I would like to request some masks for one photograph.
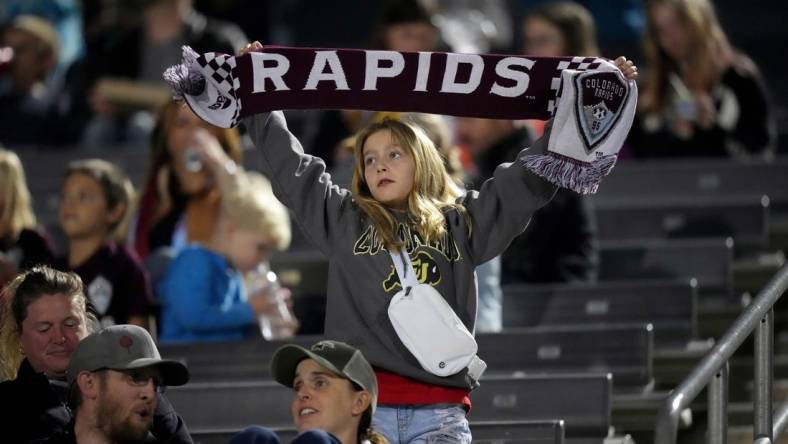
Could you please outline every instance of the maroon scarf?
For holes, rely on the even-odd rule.
[[[556,184],[584,193],[594,192],[602,176],[609,172],[631,123],[636,95],[634,82],[626,80],[612,63],[603,59],[578,57],[543,57],[425,52],[418,53],[346,49],[322,49],[269,47],[237,57],[215,53],[198,54],[184,46],[184,62],[167,70],[164,75],[173,88],[176,98],[186,99],[194,112],[206,121],[221,127],[234,127],[245,116],[282,109],[351,109],[431,113],[458,116],[509,119],[555,119],[547,154],[530,158],[526,166]],[[568,99],[558,101],[559,92]]]

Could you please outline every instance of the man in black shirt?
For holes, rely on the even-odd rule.
[[[143,442],[147,439],[158,401],[157,391],[165,385],[184,385],[190,376],[185,366],[177,361],[162,360],[150,335],[141,327],[130,325],[117,325],[100,330],[81,341],[72,355],[67,374],[69,386],[69,402],[74,412],[74,419],[67,429],[51,437],[47,443],[73,443],[80,444],[98,442],[109,444]]]

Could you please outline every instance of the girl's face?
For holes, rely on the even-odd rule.
[[[688,55],[689,37],[686,28],[674,6],[666,3],[660,3],[653,5],[650,11],[652,21],[659,45],[662,50],[666,52],[668,56],[675,60],[682,60]]]
[[[559,29],[549,22],[539,17],[530,17],[524,22],[523,45],[524,53],[528,55],[543,57],[557,57],[566,55],[565,52],[566,43],[564,38]]]
[[[108,207],[106,197],[100,184],[93,178],[84,174],[74,173],[67,177],[64,183],[59,208],[59,219],[62,229],[69,238],[76,238],[89,237],[98,234],[105,235],[111,224],[117,220],[119,209],[111,212]]]
[[[411,154],[398,144],[390,130],[384,129],[371,134],[364,143],[362,150],[362,159],[364,167],[364,179],[374,199],[379,202],[391,208],[401,210],[407,209],[408,203],[408,197],[413,189],[414,184],[415,164]]]
[[[187,107],[183,106],[178,108],[167,136],[167,146],[171,159],[171,165],[177,177],[183,192],[188,195],[196,194],[202,192],[209,185],[209,176],[204,166],[199,172],[187,170],[186,163],[187,152],[194,143],[195,131],[200,128],[211,130],[210,126],[204,122]]]
[[[227,256],[231,264],[241,272],[246,272],[252,270],[263,261],[267,260],[273,250],[269,237],[260,232],[242,229],[234,229],[230,228],[226,241],[226,248]]]
[[[87,335],[84,314],[74,302],[74,298],[61,294],[44,294],[29,305],[26,310],[26,317],[22,323],[20,339],[22,349],[33,369],[40,373],[44,373],[51,377],[63,377],[67,368],[70,357],[79,341]]]
[[[311,429],[319,429],[327,431],[337,436],[347,436],[348,432],[352,433],[357,429],[360,415],[367,407],[361,398],[361,393],[354,390],[349,380],[339,377],[312,359],[304,359],[297,365],[293,386],[295,396],[291,405],[291,413],[298,432]]]

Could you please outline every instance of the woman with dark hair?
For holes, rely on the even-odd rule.
[[[598,250],[596,235],[596,224],[590,200],[566,189],[559,189],[551,201],[534,214],[524,233],[514,239],[502,256],[501,265],[501,281],[505,283],[593,282],[597,278]],[[587,9],[575,2],[561,1],[541,5],[527,13],[523,20],[523,53],[537,57],[599,56],[594,19]],[[532,120],[527,127],[512,121],[457,118],[456,137],[473,152],[478,170],[474,185],[478,189],[484,181],[493,176],[496,167],[506,159],[510,158],[523,147],[532,144],[531,128],[537,137],[543,133],[544,122]],[[500,329],[500,306],[497,306],[497,329]]]
[[[172,101],[165,105],[160,112],[151,139],[151,159],[146,182],[140,202],[131,244],[143,259],[159,247],[173,247],[176,251],[193,242],[205,242],[211,237],[219,214],[220,195],[209,170],[201,164],[197,148],[206,142],[204,138],[196,137],[198,130],[205,130],[216,139],[232,161],[241,164],[241,145],[237,130],[219,128],[206,123],[200,119],[184,104]]]
[[[19,275],[4,289],[0,298],[0,357],[0,379],[5,379],[0,385],[0,424],[4,442],[21,443],[44,438],[64,428],[71,420],[71,413],[67,408],[68,390],[65,373],[75,347],[99,322],[87,310],[85,293],[81,279],[74,273],[61,272],[47,267],[35,267]],[[185,425],[166,399],[160,396],[151,432],[163,442],[192,443]]]
[[[753,60],[732,47],[720,25],[712,3],[708,0],[650,0],[646,2],[647,20],[645,47],[648,68],[639,101],[639,116],[630,134],[630,143],[637,157],[689,156],[771,155],[775,147],[776,129],[762,78]]]
[[[592,15],[586,8],[577,3],[569,1],[561,1],[544,4],[527,13],[523,21],[523,50],[526,55],[565,55],[590,57],[599,55],[599,50],[597,45],[596,26]]]

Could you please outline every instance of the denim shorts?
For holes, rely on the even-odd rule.
[[[464,407],[459,404],[435,404],[431,405],[378,405],[373,418],[372,425],[375,431],[384,435],[391,444],[454,443],[470,444],[472,439]]]

